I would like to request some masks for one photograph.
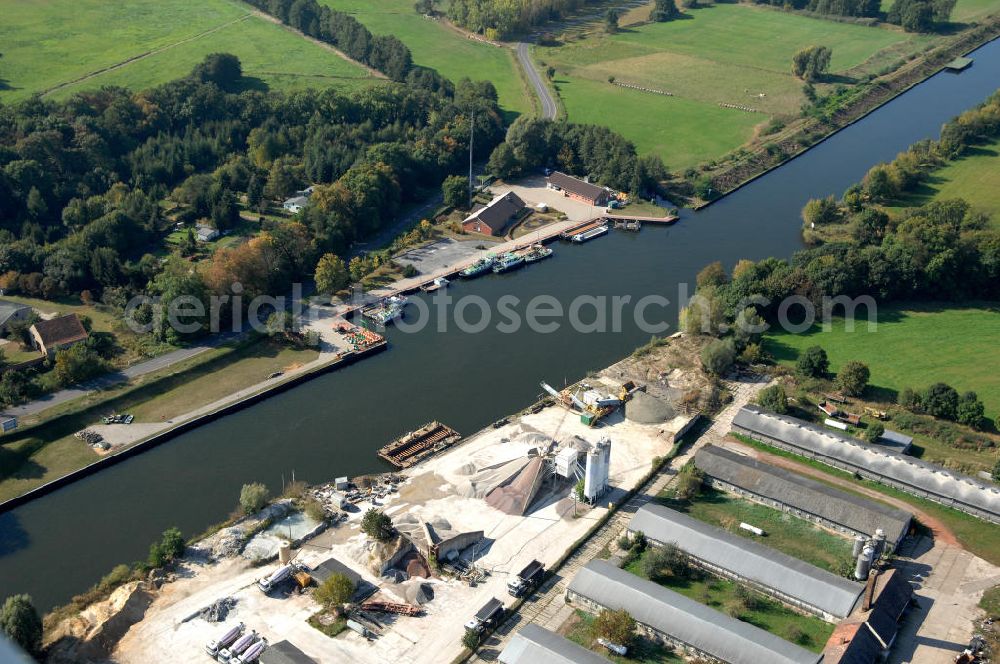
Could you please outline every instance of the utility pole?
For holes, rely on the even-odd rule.
[[[470,127],[469,163],[469,209],[471,210],[472,206],[473,192],[473,155],[475,114],[474,107],[471,112]]]

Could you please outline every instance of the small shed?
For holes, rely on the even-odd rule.
[[[216,228],[202,224],[196,225],[196,236],[198,241],[203,242],[209,242],[215,240],[220,236],[220,232]]]
[[[885,430],[879,440],[878,443],[889,447],[902,454],[908,454],[912,446],[913,441],[913,437],[891,430]]]

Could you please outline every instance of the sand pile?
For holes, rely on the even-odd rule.
[[[540,457],[534,457],[528,462],[522,471],[512,478],[509,482],[496,487],[486,497],[486,502],[493,507],[508,514],[517,515],[524,515],[536,494],[544,477],[544,462]]]
[[[659,424],[675,418],[676,414],[671,405],[660,399],[643,392],[636,392],[626,404],[625,409],[625,417],[631,421],[643,424]]]
[[[497,487],[509,481],[526,467],[530,460],[527,456],[522,456],[493,468],[486,468],[472,476],[468,480],[460,482],[456,487],[457,494],[467,498],[483,498]]]
[[[404,597],[408,603],[417,606],[426,604],[434,599],[434,591],[432,586],[428,583],[418,581],[414,581],[405,586],[404,591]]]

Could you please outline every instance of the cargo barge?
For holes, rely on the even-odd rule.
[[[453,445],[461,439],[461,435],[446,425],[435,421],[423,426],[396,439],[378,450],[378,456],[384,460],[400,469],[409,467],[432,455]]]

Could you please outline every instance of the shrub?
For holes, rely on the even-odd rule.
[[[328,610],[333,610],[339,614],[342,606],[351,600],[355,588],[354,583],[343,573],[334,573],[317,588],[314,594],[314,599]]]
[[[701,359],[705,369],[714,375],[721,376],[726,374],[732,366],[735,360],[736,354],[734,343],[730,338],[725,340],[715,340],[706,345],[702,350],[701,355]]]
[[[958,404],[957,411],[957,421],[978,430],[982,428],[985,420],[984,413],[984,405],[979,399],[975,392],[969,391],[962,396]]]
[[[257,512],[264,508],[270,497],[269,491],[265,485],[261,483],[248,483],[243,485],[240,495],[240,504],[245,514],[252,514]]]
[[[390,517],[383,512],[374,508],[370,508],[363,517],[362,522],[362,530],[370,537],[378,541],[387,541],[393,537],[395,531],[392,525]]]
[[[955,420],[957,415],[959,396],[955,389],[945,383],[939,382],[928,387],[921,399],[925,412],[935,417],[950,420]]]
[[[479,633],[473,629],[466,628],[462,638],[462,645],[471,650],[475,649],[479,645],[480,637]]]
[[[868,366],[858,361],[848,361],[841,369],[837,375],[836,382],[837,387],[848,396],[859,396],[864,392],[870,378],[870,372]]]
[[[765,409],[778,414],[785,414],[788,410],[788,403],[787,396],[784,389],[781,385],[772,385],[760,391],[756,399],[758,405]]]
[[[873,444],[878,442],[885,430],[884,426],[880,423],[873,423],[866,428],[863,435],[864,439],[869,443]]]
[[[799,357],[796,364],[796,371],[799,375],[807,377],[820,378],[824,377],[829,369],[829,360],[827,354],[823,348],[817,345],[807,348]]]
[[[326,510],[320,502],[314,498],[311,497],[303,501],[303,511],[310,519],[321,522],[326,520],[327,516]]]
[[[917,413],[922,411],[922,402],[920,394],[911,388],[905,388],[899,395],[897,400],[898,404],[907,410]]]
[[[700,493],[703,486],[704,478],[704,473],[692,465],[688,465],[678,475],[675,496],[680,500],[689,501],[697,497]]]
[[[36,654],[40,651],[43,631],[42,622],[37,611],[33,605],[31,597],[25,594],[19,594],[7,598],[0,610],[0,629],[8,638],[30,654]]]
[[[623,609],[613,611],[605,609],[600,612],[593,623],[593,630],[596,636],[603,638],[616,644],[627,646],[632,641],[636,627],[636,621],[628,612]]]

